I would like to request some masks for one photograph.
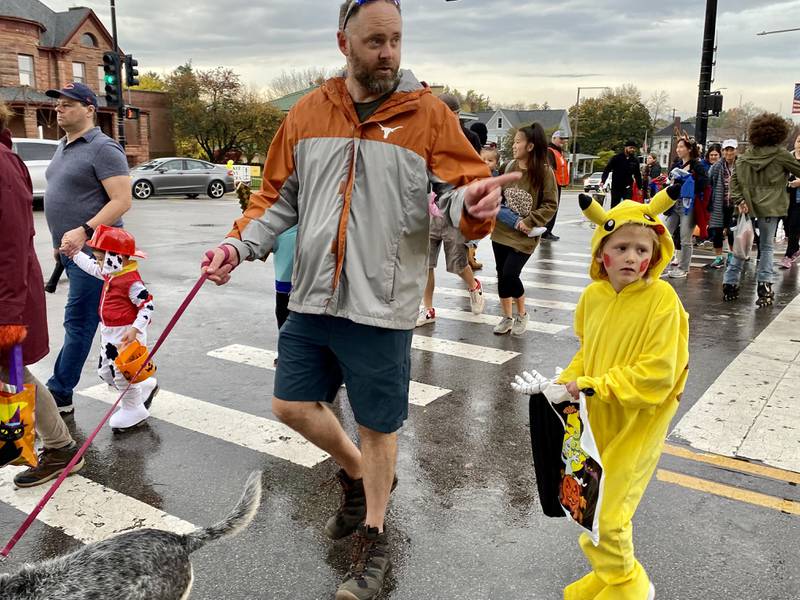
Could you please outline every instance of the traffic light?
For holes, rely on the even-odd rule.
[[[105,85],[104,89],[106,102],[109,107],[116,108],[120,106],[122,102],[122,88],[120,78],[120,61],[117,52],[105,52],[103,55],[104,81]]]
[[[128,88],[137,86],[141,83],[138,78],[139,72],[136,68],[138,65],[138,61],[131,55],[126,55],[124,61],[125,67],[126,85]]]
[[[723,103],[723,97],[720,92],[713,92],[705,97],[705,108],[706,112],[710,112],[714,116],[719,116],[722,111]]]
[[[140,117],[140,108],[129,106],[125,106],[125,119],[130,120],[138,120]]]

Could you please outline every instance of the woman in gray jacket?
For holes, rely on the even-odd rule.
[[[722,159],[713,164],[709,172],[709,180],[712,188],[711,203],[711,212],[708,229],[713,245],[716,258],[704,268],[709,269],[720,269],[725,267],[725,260],[723,256],[723,239],[726,228],[729,248],[733,247],[732,220],[733,211],[730,200],[730,183],[735,165],[738,143],[734,138],[723,141],[722,148]]]

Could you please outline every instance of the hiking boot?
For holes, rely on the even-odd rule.
[[[419,312],[415,326],[417,327],[425,325],[431,323],[435,322],[436,317],[435,310],[433,307],[427,309],[422,307]]]
[[[739,293],[739,286],[736,284],[723,284],[723,301],[733,301],[738,299]]]
[[[69,397],[63,396],[59,394],[48,388],[48,390],[51,394],[56,402],[58,410],[61,415],[70,415],[74,413],[74,407],[71,396]]]
[[[762,307],[769,306],[773,304],[775,294],[772,288],[772,283],[766,282],[758,282],[757,287],[757,292],[758,298],[756,302],[758,307]]]
[[[528,312],[523,315],[518,315],[514,318],[511,330],[511,334],[517,336],[521,336],[526,332],[529,319]]]
[[[73,441],[70,445],[60,449],[52,449],[44,448],[38,456],[38,466],[29,468],[17,474],[14,478],[14,483],[17,487],[24,488],[37,486],[56,478],[60,475],[77,452],[80,447]],[[82,456],[70,472],[70,476],[79,471],[84,465],[84,460]]]
[[[500,335],[506,334],[511,331],[515,320],[511,317],[503,316],[501,320],[493,329],[493,333]]]
[[[349,536],[363,523],[366,516],[366,498],[362,479],[353,479],[341,468],[335,475],[342,488],[342,501],[336,513],[328,519],[324,530],[326,535],[331,539],[336,540]],[[399,479],[395,476],[392,483],[391,492],[396,488]]]
[[[703,268],[709,270],[714,269],[719,269],[724,268],[725,264],[724,258],[721,256],[716,256],[713,261],[705,265]]]
[[[354,541],[353,559],[345,581],[339,586],[335,596],[335,600],[370,600],[375,598],[380,592],[384,584],[386,576],[391,570],[391,562],[389,556],[389,546],[385,531],[379,534],[378,528],[361,525]]]
[[[485,301],[483,294],[482,286],[479,280],[475,278],[476,287],[468,292],[469,293],[471,312],[476,315],[479,315],[484,311]]]

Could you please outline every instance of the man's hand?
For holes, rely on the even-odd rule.
[[[125,333],[122,337],[120,342],[123,347],[128,345],[132,343],[137,340],[137,336],[141,333],[138,329],[134,327],[130,327]]]
[[[518,180],[522,177],[522,173],[516,172],[474,182],[465,189],[464,205],[469,215],[477,219],[486,220],[495,217],[499,211],[502,186]]]
[[[62,236],[61,245],[59,249],[60,252],[71,258],[81,251],[87,240],[86,233],[82,227],[79,227],[72,230],[68,231]]]
[[[749,214],[749,208],[746,202],[743,201],[737,205],[737,208],[740,214],[745,215]]]
[[[216,248],[207,251],[201,264],[201,272],[208,274],[208,279],[218,285],[225,285],[230,279],[230,273],[239,263],[239,256],[237,250],[232,246],[228,244],[224,244]]]
[[[800,179],[796,179],[791,181],[790,181],[788,185],[791,188],[795,188],[793,189],[800,188]]]

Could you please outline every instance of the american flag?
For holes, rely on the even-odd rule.
[[[793,114],[796,114],[800,113],[800,83],[796,83],[794,90],[793,106],[792,111]]]

